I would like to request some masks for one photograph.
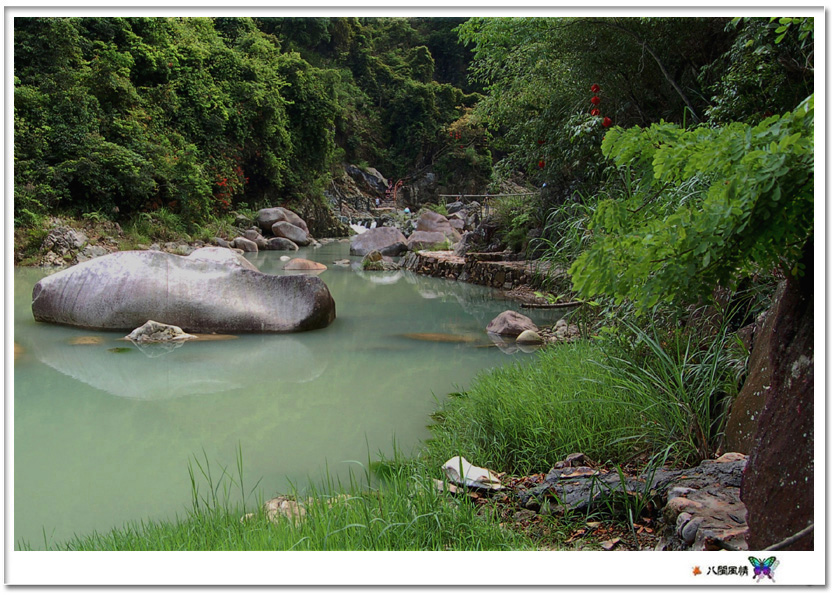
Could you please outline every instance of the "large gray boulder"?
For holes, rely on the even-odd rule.
[[[381,173],[372,167],[360,168],[354,165],[346,165],[345,170],[354,181],[368,192],[375,194],[383,194],[386,190],[388,185],[387,181]]]
[[[335,318],[335,303],[327,287],[320,278],[309,276],[274,276],[251,270],[236,264],[173,255],[156,251],[129,251],[115,253],[88,261],[44,278],[33,289],[32,310],[35,320],[96,329],[132,330],[150,320],[178,326],[190,333],[231,332],[294,332],[327,327]]]
[[[407,246],[409,251],[420,250],[425,250],[447,244],[448,240],[444,234],[439,232],[418,231],[414,231],[407,240]]]
[[[444,216],[438,213],[431,211],[426,211],[419,216],[416,226],[416,231],[437,232],[444,234],[453,243],[458,242],[462,235],[456,230],[452,226],[448,219]]]
[[[391,227],[382,227],[372,229],[361,234],[352,237],[350,244],[350,255],[365,256],[370,252],[377,249],[382,255],[389,256],[399,256],[408,250],[407,244],[407,240],[403,234],[399,229]]]
[[[280,221],[286,221],[302,229],[308,234],[309,229],[305,221],[294,212],[282,207],[273,207],[271,208],[262,209],[257,212],[256,224],[265,232],[271,231],[273,225]]]
[[[311,241],[306,231],[299,227],[286,221],[279,221],[272,226],[271,230],[274,236],[290,240],[298,246],[307,246]]]

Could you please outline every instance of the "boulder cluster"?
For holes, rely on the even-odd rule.
[[[559,320],[551,327],[541,329],[528,317],[513,310],[508,310],[499,314],[487,325],[486,330],[489,336],[502,350],[506,351],[510,348],[541,345],[562,342],[572,342],[580,337],[580,333],[576,324],[570,324],[563,318]]]
[[[307,223],[298,215],[292,211],[283,207],[274,207],[258,210],[254,226],[244,231],[244,234],[229,241],[222,238],[216,238],[216,244],[223,247],[234,248],[247,252],[257,252],[261,250],[281,250],[296,251],[302,246],[307,246],[315,242],[309,231]]]

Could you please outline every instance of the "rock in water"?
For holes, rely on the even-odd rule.
[[[353,236],[350,243],[350,255],[365,256],[373,250],[378,250],[382,255],[389,256],[399,256],[408,250],[407,244],[407,240],[400,230],[392,227],[379,227],[369,230],[362,234]]]
[[[242,250],[245,252],[258,252],[258,247],[256,243],[243,237],[237,237],[232,241],[233,246]]]
[[[535,331],[528,329],[526,329],[519,334],[516,339],[516,343],[531,344],[539,344],[543,343],[543,340],[539,334]]]
[[[300,248],[292,241],[286,238],[276,237],[268,239],[266,249],[269,250],[284,250],[295,251]]]
[[[183,257],[155,251],[129,251],[115,253],[88,261],[44,278],[33,289],[32,311],[36,320],[89,328],[131,330],[152,319],[175,325],[190,333],[229,332],[293,332],[325,328],[335,319],[335,303],[325,283],[314,276],[276,276],[250,270],[235,264]]]
[[[519,336],[523,331],[528,330],[536,331],[539,330],[529,317],[512,310],[508,310],[495,317],[486,328],[486,332],[502,335],[510,335]]]
[[[272,232],[275,237],[285,238],[293,242],[298,246],[306,246],[311,243],[311,242],[306,231],[301,228],[286,221],[279,221],[272,226]]]
[[[144,325],[137,328],[124,338],[138,343],[157,342],[184,341],[190,339],[195,339],[198,337],[186,333],[178,326],[163,324],[149,319]]]
[[[326,270],[327,266],[313,261],[301,258],[294,258],[286,263],[284,270],[293,270],[313,272],[321,272]]]

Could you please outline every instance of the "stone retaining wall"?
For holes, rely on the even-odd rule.
[[[533,261],[519,261],[511,260],[512,256],[504,253],[468,254],[464,258],[456,256],[453,251],[421,251],[407,254],[404,259],[403,266],[414,273],[498,288],[509,289],[523,285],[532,286],[539,276],[558,275],[562,272],[551,272],[546,264]]]

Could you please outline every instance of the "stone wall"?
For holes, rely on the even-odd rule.
[[[541,262],[513,260],[514,256],[506,253],[490,253],[468,254],[464,257],[459,257],[450,251],[421,251],[407,254],[402,265],[409,270],[418,274],[461,281],[484,286],[507,289],[522,286],[533,286],[540,277],[557,274]]]

